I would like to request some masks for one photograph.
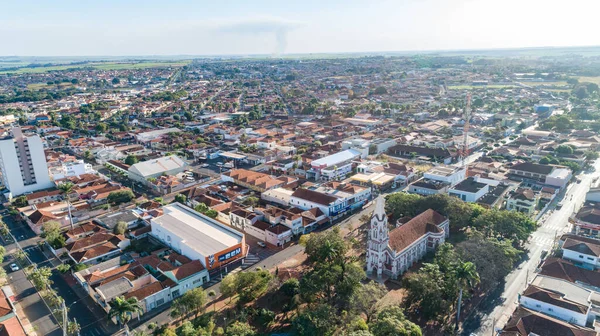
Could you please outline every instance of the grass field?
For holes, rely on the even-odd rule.
[[[55,84],[51,85],[47,85],[46,83],[33,83],[35,84],[31,84],[27,85],[27,89],[34,91],[46,88],[56,88],[56,86]],[[60,82],[59,87],[63,89],[65,88],[74,86],[73,84],[69,82],[64,82],[66,83],[61,83]]]
[[[138,69],[168,67],[177,67],[184,66],[190,63],[192,61],[178,61],[176,62],[108,62],[96,63],[59,65],[46,67],[22,67],[17,70],[5,71],[0,68],[0,74],[12,73],[16,74],[37,73],[43,73],[51,71],[63,71],[68,69],[89,68],[89,67],[101,70],[115,70]]]

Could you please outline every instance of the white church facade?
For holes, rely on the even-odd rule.
[[[385,275],[395,279],[406,271],[415,263],[422,259],[426,253],[435,250],[437,246],[444,243],[449,234],[449,220],[445,217],[433,210],[429,209],[390,231],[388,229],[388,222],[385,210],[385,199],[381,196],[377,198],[375,210],[371,219],[366,257],[367,261],[367,274],[375,274],[379,277]]]

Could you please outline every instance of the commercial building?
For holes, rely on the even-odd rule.
[[[24,136],[20,128],[16,127],[12,128],[11,135],[0,140],[0,169],[2,173],[2,180],[8,191],[4,193],[9,199],[23,194],[49,188],[53,186],[49,176],[47,164],[42,141],[38,135]]]
[[[149,178],[157,178],[164,174],[169,175],[174,175],[178,173],[183,172],[187,165],[187,163],[175,155],[172,155],[137,163],[129,167],[128,175],[131,180],[137,181],[145,184]]]
[[[349,149],[312,161],[311,163],[311,167],[307,172],[307,177],[317,180],[328,181],[338,180],[343,178],[348,174],[352,172],[352,161],[361,158],[361,152],[353,149]]]
[[[566,167],[549,165],[532,163],[530,162],[523,162],[512,166],[509,170],[512,179],[531,182],[533,183],[544,184],[561,188],[564,188],[570,180],[572,176],[572,171]]]
[[[252,171],[244,169],[232,169],[232,170],[221,175],[221,180],[225,182],[231,182],[258,192],[262,192],[284,186],[288,183],[283,179],[279,179],[267,174]]]
[[[179,203],[174,203],[163,207],[164,215],[151,219],[152,235],[177,252],[193,260],[200,260],[203,266],[210,270],[214,269],[245,256],[247,251],[244,234],[234,229]]]

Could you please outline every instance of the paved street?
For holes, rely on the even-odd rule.
[[[540,262],[541,254],[543,250],[550,250],[556,238],[562,234],[570,230],[568,219],[573,212],[580,208],[585,201],[585,197],[591,183],[594,178],[600,176],[600,159],[595,164],[596,171],[593,173],[582,173],[579,177],[582,183],[573,183],[568,188],[564,197],[565,203],[562,209],[553,211],[540,219],[540,227],[532,234],[529,242],[526,246],[529,250],[528,258],[515,270],[507,276],[505,289],[501,296],[503,303],[492,310],[488,315],[481,317],[481,325],[475,333],[478,335],[492,335],[492,328],[501,329],[512,314],[517,305],[518,294],[525,289],[526,281],[531,281],[535,274],[535,270]],[[465,323],[465,334],[469,335],[468,323]],[[559,200],[554,200],[555,205]],[[573,197],[571,201],[571,194]]]

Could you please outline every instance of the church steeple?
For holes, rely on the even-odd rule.
[[[377,198],[374,212],[371,218],[367,251],[367,273],[371,274],[375,271],[378,276],[381,276],[385,259],[385,255],[389,240],[388,224],[387,217],[385,210],[385,198],[381,195]]]

